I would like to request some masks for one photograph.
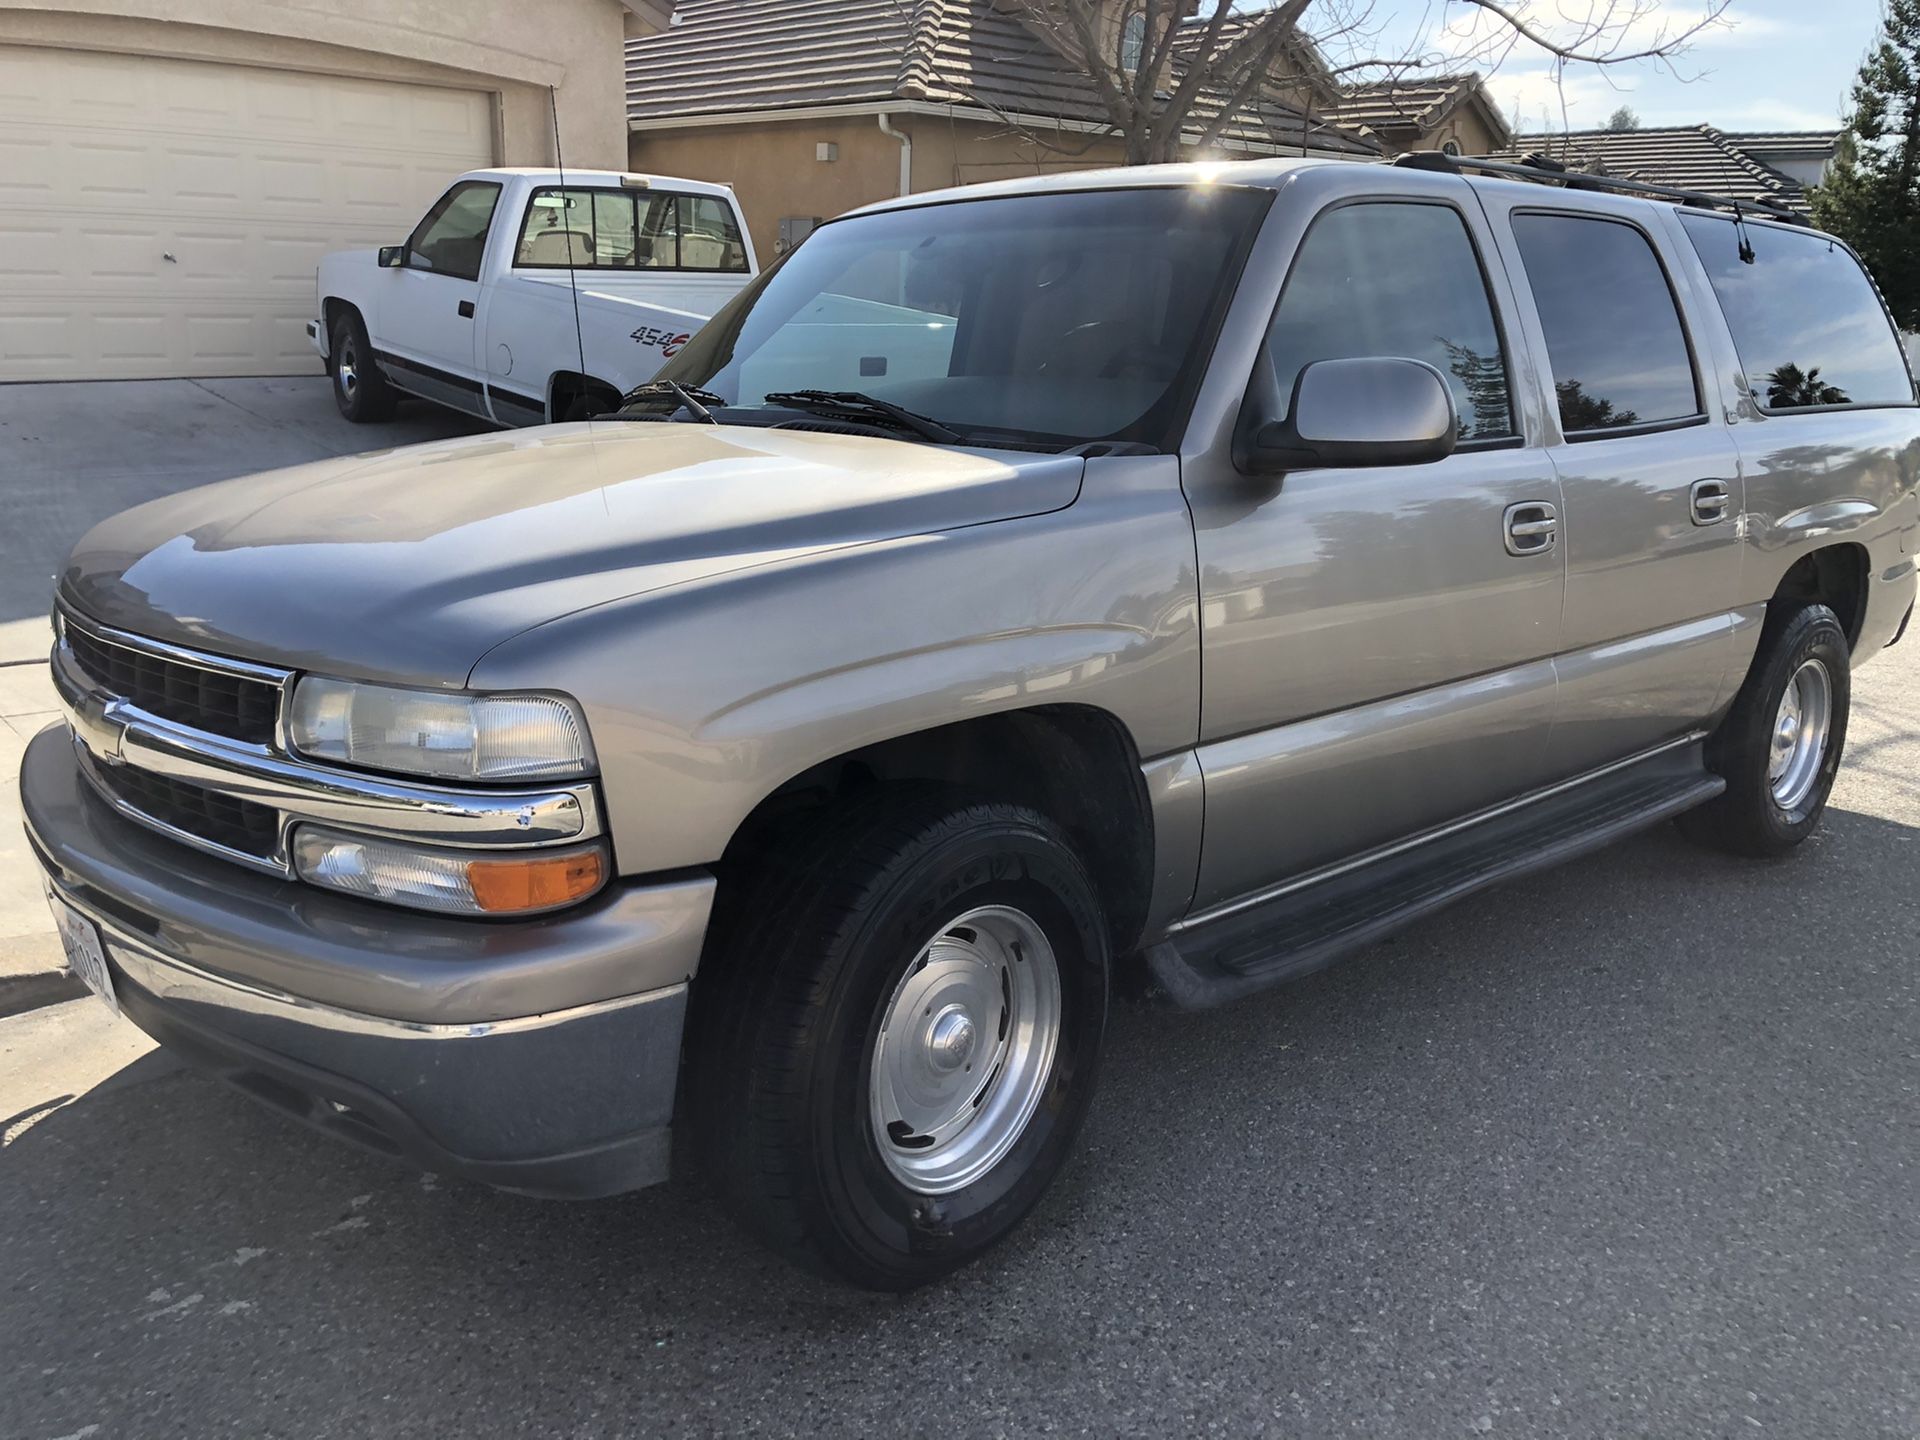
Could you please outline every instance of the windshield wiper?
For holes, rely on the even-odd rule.
[[[724,405],[728,403],[725,397],[700,388],[683,386],[678,382],[668,380],[648,382],[633,388],[622,397],[622,406],[649,399],[670,398],[675,402],[668,416],[684,408],[699,422],[709,424],[719,423],[707,407],[711,405]]]
[[[766,404],[855,420],[869,420],[878,417],[931,442],[945,444],[969,444],[967,438],[944,424],[863,392],[835,392],[811,389],[787,392],[770,392],[763,397]]]

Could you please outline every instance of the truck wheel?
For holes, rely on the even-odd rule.
[[[337,406],[344,417],[353,423],[372,423],[392,418],[398,397],[375,363],[363,322],[356,313],[344,312],[335,319],[330,334],[329,370]]]
[[[695,989],[696,1016],[689,1057],[691,1139],[744,1224],[792,1260],[871,1289],[902,1291],[956,1270],[1008,1234],[1038,1201],[1066,1160],[1094,1087],[1108,1004],[1108,939],[1093,882],[1061,831],[1036,811],[916,792],[874,800],[775,855],[721,902],[726,908]]]
[[[1727,780],[1727,790],[1713,801],[1680,817],[1681,829],[1692,839],[1742,856],[1782,856],[1806,839],[1819,822],[1839,766],[1845,739],[1850,700],[1850,645],[1833,611],[1822,604],[1804,604],[1770,613],[1754,663],[1725,720],[1708,744],[1708,766]]]

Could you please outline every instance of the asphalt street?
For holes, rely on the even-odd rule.
[[[571,1208],[514,1198],[361,1158],[175,1066],[89,1000],[0,1022],[0,1434],[9,1437],[793,1434],[899,1435],[1662,1436],[1907,1437],[1920,1433],[1920,997],[1912,962],[1920,899],[1920,652],[1909,643],[1859,674],[1849,761],[1822,834],[1791,861],[1745,864],[1699,852],[1665,828],[1558,871],[1487,893],[1328,973],[1219,1014],[1122,1010],[1086,1143],[1058,1191],[1013,1242],[950,1283],[900,1299],[857,1294],[793,1273],[738,1236],[695,1182]]]

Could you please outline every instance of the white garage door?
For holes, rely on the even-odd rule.
[[[314,266],[326,250],[399,242],[455,173],[492,163],[492,97],[478,92],[149,57],[0,45],[0,381],[307,373],[320,364],[303,331],[314,305]]]

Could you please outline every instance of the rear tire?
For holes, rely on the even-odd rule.
[[[1713,801],[1680,817],[1680,828],[1690,839],[1735,854],[1756,857],[1781,856],[1802,843],[1819,825],[1844,749],[1850,701],[1850,645],[1834,611],[1820,603],[1800,603],[1775,609],[1768,617],[1755,661],[1726,718],[1707,745],[1708,766],[1727,779],[1727,790]]]
[[[697,983],[689,1055],[689,1136],[740,1221],[779,1252],[809,1268],[876,1290],[909,1290],[966,1264],[1011,1232],[1041,1197],[1066,1161],[1093,1091],[1107,1015],[1109,960],[1106,929],[1093,883],[1062,832],[1036,811],[918,790],[880,793],[761,858],[751,875],[723,887],[721,918]]]
[[[330,334],[328,369],[337,406],[344,418],[353,423],[374,423],[390,419],[395,412],[398,397],[375,361],[363,322],[355,311],[343,311],[334,321]]]

